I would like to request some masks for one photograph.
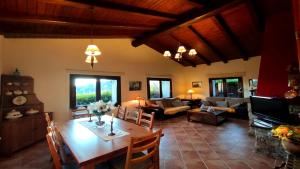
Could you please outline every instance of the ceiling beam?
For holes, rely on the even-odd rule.
[[[228,58],[216,47],[203,36],[191,25],[190,27],[189,25],[189,29],[196,35],[198,39],[211,49],[217,56],[219,58],[225,63],[229,62],[228,61]]]
[[[176,19],[177,16],[176,15],[164,12],[157,11],[145,8],[135,7],[135,6],[118,3],[112,2],[112,1],[94,0],[69,0],[67,1],[75,2],[88,5],[104,8],[109,9],[127,12],[140,14],[152,16],[159,17],[163,18]]]
[[[189,45],[185,43],[184,43],[177,38],[177,37],[172,34],[170,34],[171,37],[181,44],[187,48],[191,49],[194,48]],[[197,55],[196,56],[200,58],[202,60],[208,65],[211,65],[211,61],[204,56],[202,55],[197,51]],[[194,49],[196,50],[195,47]]]
[[[45,17],[37,17],[33,16],[29,17],[20,17],[4,16],[0,16],[0,22],[9,22],[22,23],[39,24],[43,24],[58,25],[65,26],[84,27],[91,27],[92,25],[91,23],[83,22],[72,21],[60,19],[49,19]],[[153,27],[145,27],[137,26],[117,25],[107,25],[99,23],[95,22],[97,23],[93,23],[93,27],[96,28],[118,29],[122,30],[126,29],[135,30],[152,30],[155,28]]]
[[[137,47],[143,44],[149,39],[154,36],[158,35],[162,33],[168,33],[180,27],[183,27],[188,26],[205,18],[218,14],[219,12],[234,6],[242,2],[244,2],[244,0],[235,0],[228,3],[229,2],[219,1],[216,5],[203,8],[203,10],[195,9],[180,16],[177,21],[173,22],[164,23],[159,26],[158,29],[144,33],[144,34],[132,41],[132,46]]]
[[[201,5],[202,6],[206,6],[211,5],[211,0],[189,0],[190,2]]]
[[[215,19],[219,25],[223,28],[224,32],[226,33],[233,43],[237,48],[239,51],[244,60],[248,60],[249,58],[249,56],[246,50],[245,50],[237,36],[235,35],[229,26],[221,15],[217,14],[215,17]]]

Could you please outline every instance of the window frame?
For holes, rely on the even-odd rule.
[[[210,97],[219,97],[217,96],[213,96],[213,90],[212,81],[215,80],[219,80],[219,79],[223,81],[223,86],[224,84],[223,88],[224,92],[224,97],[228,97],[227,94],[227,86],[226,79],[232,79],[237,78],[239,81],[238,85],[240,86],[238,87],[242,87],[243,91],[237,98],[244,98],[244,90],[243,81],[243,77],[222,77],[220,78],[209,78],[209,83]]]
[[[162,81],[169,81],[170,83],[170,97],[164,97],[167,98],[171,98],[173,97],[172,90],[172,79],[170,78],[156,78],[148,77],[147,80],[147,98],[151,100],[152,99],[163,99],[162,94],[163,96],[162,87]],[[150,81],[152,80],[156,80],[160,82],[159,91],[160,89],[160,97],[158,98],[150,98]]]
[[[119,76],[112,76],[94,75],[76,74],[70,74],[70,91],[69,95],[70,101],[70,108],[74,108],[73,109],[77,107],[76,102],[76,92],[75,79],[78,78],[95,78],[96,80],[96,101],[101,99],[101,90],[100,79],[108,79],[117,80],[117,102],[116,104],[120,105],[121,103],[121,77]]]

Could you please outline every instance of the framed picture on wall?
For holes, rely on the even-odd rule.
[[[192,82],[192,87],[195,88],[201,88],[202,86],[202,81],[195,81],[197,82]]]
[[[130,81],[129,84],[129,91],[136,91],[141,90],[142,82],[140,81]]]
[[[253,89],[256,89],[257,88],[258,80],[259,79],[249,79],[249,87]]]

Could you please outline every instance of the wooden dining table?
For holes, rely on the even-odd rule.
[[[153,130],[149,130],[143,127],[114,117],[113,124],[114,128],[117,128],[130,134],[123,136],[115,138],[111,140],[107,141],[97,135],[79,122],[84,121],[88,121],[90,118],[82,118],[80,119],[76,119],[61,123],[57,123],[57,128],[60,133],[65,144],[67,145],[76,161],[81,168],[82,169],[94,169],[96,164],[104,162],[126,153],[131,137],[138,137],[148,135],[155,131]],[[105,115],[101,118],[106,124],[110,124],[111,116]],[[93,122],[90,123],[95,123],[97,117],[93,117]]]

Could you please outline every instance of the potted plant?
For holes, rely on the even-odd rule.
[[[277,127],[276,127],[272,130],[273,136],[277,137],[281,139],[281,143],[286,152],[290,154],[299,155],[300,153],[300,126],[285,125],[281,125]]]

